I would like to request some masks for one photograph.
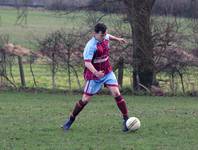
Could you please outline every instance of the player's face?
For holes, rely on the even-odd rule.
[[[103,41],[106,35],[106,33],[102,33],[101,30],[99,33],[95,33],[94,35],[97,40],[102,41]]]

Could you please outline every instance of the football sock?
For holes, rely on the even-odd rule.
[[[126,120],[128,119],[128,110],[126,104],[126,102],[122,96],[123,95],[118,95],[120,96],[115,97],[115,102],[116,100],[117,105],[123,116],[123,119]]]
[[[76,102],[76,104],[70,116],[70,120],[74,121],[76,117],[83,109],[88,102],[83,102],[82,100],[78,100],[80,101]]]

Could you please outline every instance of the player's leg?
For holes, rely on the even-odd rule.
[[[82,99],[76,102],[75,106],[72,112],[71,113],[70,118],[73,120],[75,120],[76,117],[83,109],[91,99],[92,95],[83,94]]]
[[[65,131],[70,129],[71,126],[75,120],[76,117],[83,109],[91,99],[92,96],[91,95],[83,94],[82,99],[76,102],[76,103],[67,121],[64,123],[63,128]]]
[[[126,102],[124,98],[121,94],[118,87],[117,86],[113,86],[109,85],[107,86],[108,88],[111,92],[117,104],[117,105],[123,116],[123,119],[126,120],[128,119],[128,110],[126,104]]]
[[[111,92],[114,98],[119,109],[122,114],[124,122],[123,125],[124,123],[124,127],[123,131],[127,131],[126,124],[125,124],[128,119],[128,111],[125,99],[123,97],[120,92],[117,80],[114,73],[112,73],[114,72],[110,73],[106,80],[104,84],[105,84],[105,85]]]
[[[101,87],[101,83],[99,82],[94,81],[96,80],[90,80],[88,81],[87,81],[85,86],[84,89],[84,93],[81,100],[77,101],[72,111],[70,116],[69,117],[69,118],[65,123],[63,126],[63,129],[66,130],[70,129],[71,126],[75,120],[75,119],[77,116],[83,109],[91,99],[91,97],[99,91]]]
[[[126,122],[128,119],[128,111],[125,99],[124,99],[119,90],[119,88],[115,86],[107,85],[108,88],[111,92],[114,98],[119,109],[122,114],[123,118],[123,129],[124,133],[125,131],[129,131],[128,130],[126,126]]]

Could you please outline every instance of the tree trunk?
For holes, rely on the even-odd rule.
[[[67,62],[68,76],[68,81],[69,91],[71,91],[71,76],[70,63],[71,51],[69,47],[68,50],[68,55]]]
[[[67,63],[67,67],[68,71],[67,69],[68,73],[68,81],[69,91],[71,91],[71,73],[69,59]]]
[[[152,35],[150,25],[150,20],[152,8],[155,1],[156,0],[124,0],[125,3],[127,7],[128,20],[131,26],[132,30],[133,50],[133,65],[132,63],[133,71],[133,86],[134,90],[136,90],[140,89],[139,84],[140,83],[149,88],[152,85],[154,77],[154,71],[153,50],[153,46]]]

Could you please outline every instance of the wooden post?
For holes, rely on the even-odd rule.
[[[20,56],[18,56],[18,60],[19,68],[21,83],[21,87],[25,87],[26,86],[25,81],[24,71],[23,68],[22,57]]]
[[[118,83],[120,86],[121,88],[123,84],[123,79],[124,65],[124,61],[122,57],[119,59],[118,68]]]

